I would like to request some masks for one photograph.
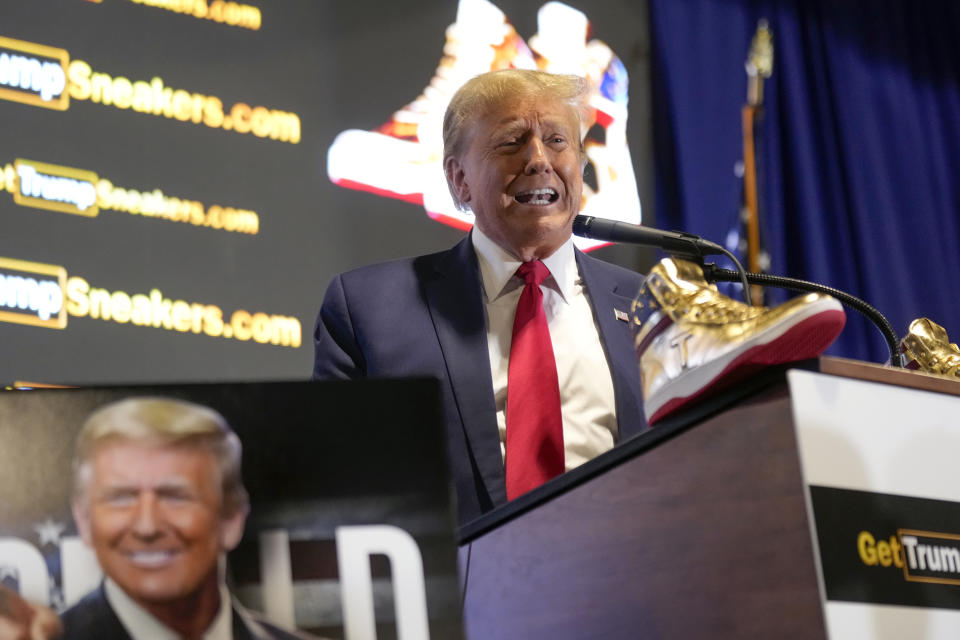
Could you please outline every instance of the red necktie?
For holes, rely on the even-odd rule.
[[[509,361],[506,418],[506,447],[505,452],[507,497],[511,500],[533,489],[564,471],[564,452],[559,388],[555,359],[543,305],[543,295],[539,286],[549,274],[547,267],[538,259],[521,265],[516,273],[526,283],[519,300],[515,316]]]

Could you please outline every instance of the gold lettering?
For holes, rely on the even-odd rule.
[[[90,98],[91,90],[90,76],[92,72],[90,65],[81,60],[72,60],[68,68],[69,86],[68,90],[71,97],[78,100],[86,100]]]
[[[91,101],[107,105],[112,104],[112,79],[109,75],[104,73],[94,72],[91,77]]]
[[[223,228],[229,231],[235,231],[238,227],[238,221],[239,217],[235,209],[231,207],[223,207]]]
[[[218,205],[211,205],[207,213],[206,226],[210,226],[217,229],[222,228],[221,218],[223,210]]]
[[[297,114],[239,102],[233,105],[229,116],[225,116],[222,101],[217,97],[166,87],[161,77],[153,77],[149,83],[141,80],[135,81],[123,76],[112,77],[108,73],[93,71],[89,64],[81,60],[73,60],[68,68],[69,96],[79,100],[88,100],[122,109],[132,109],[139,113],[158,115],[184,122],[190,122],[216,128],[232,129],[242,134],[252,133],[258,137],[298,144],[301,137],[301,122]]]
[[[90,318],[101,318],[106,321],[111,319],[110,306],[111,296],[110,292],[104,289],[96,288],[91,288],[89,293],[90,309]]]
[[[185,201],[186,208],[187,212],[185,220],[195,225],[200,226],[204,224],[204,208],[203,204],[197,201]]]
[[[860,557],[864,564],[871,566],[875,566],[878,561],[875,546],[875,539],[868,531],[861,531],[858,537],[857,544]]]
[[[271,339],[271,324],[270,317],[263,313],[258,312],[253,315],[252,332],[254,340],[259,343],[268,343]]]
[[[153,106],[153,92],[150,85],[143,81],[137,81],[133,83],[133,92],[132,108],[136,111],[142,113],[151,113]]]
[[[298,319],[275,315],[271,317],[272,331],[271,343],[277,345],[300,347],[302,338],[302,328]]]
[[[881,540],[876,545],[877,558],[881,566],[888,567],[892,565],[892,555],[890,547],[888,543]]]
[[[299,117],[294,113],[290,113],[274,110],[271,114],[273,122],[270,138],[297,144],[301,138],[301,123]]]
[[[131,317],[132,323],[138,326],[149,326],[151,323],[151,310],[152,306],[150,300],[146,295],[140,294],[136,294],[132,296],[132,303],[133,307]]]
[[[203,318],[206,306],[196,303],[191,304],[192,318],[191,331],[194,333],[200,333],[202,330]]]
[[[252,124],[251,128],[254,135],[260,137],[266,137],[270,135],[273,130],[271,113],[266,108],[257,106],[253,109],[251,120]]]
[[[209,127],[219,128],[223,123],[224,117],[222,101],[218,98],[214,97],[208,97],[204,104],[204,116],[203,123]]]
[[[244,341],[248,340],[253,336],[250,327],[252,318],[249,313],[243,310],[238,310],[233,314],[231,322],[234,332],[234,337],[239,340]]]
[[[142,327],[152,327],[198,334],[202,333],[212,337],[233,337],[242,341],[254,340],[258,343],[297,347],[301,345],[301,326],[298,318],[259,312],[252,314],[244,310],[238,310],[232,315],[229,327],[225,325],[222,310],[216,305],[209,305],[166,298],[158,289],[152,289],[148,295],[140,294],[132,295],[120,290],[114,291],[93,287],[83,278],[75,276],[67,279],[65,302],[66,310],[70,315],[133,324]]]
[[[157,115],[163,114],[166,117],[170,118],[172,113],[171,104],[173,90],[169,88],[165,88],[162,79],[158,77],[153,77],[150,84],[152,95],[152,114]]]
[[[171,313],[173,326],[176,331],[185,332],[190,330],[192,323],[192,314],[190,305],[182,300],[173,301]]]
[[[205,310],[204,317],[204,333],[210,336],[221,336],[223,329],[222,311],[219,307],[212,305],[208,305]]]
[[[171,308],[172,304],[170,300],[163,297],[162,293],[157,289],[152,289],[150,293],[150,299],[152,310],[151,314],[153,327],[160,327],[161,325],[166,329],[172,329]]]
[[[131,214],[139,214],[141,211],[141,203],[142,199],[140,193],[132,189],[125,192],[125,198],[124,209]]]
[[[132,302],[129,295],[122,291],[115,291],[111,297],[111,313],[114,321],[121,323],[126,323],[130,321],[132,309]]]
[[[97,184],[96,190],[97,192],[97,202],[99,208],[106,209],[113,209],[113,204],[112,197],[113,187],[112,183],[106,179],[100,179]]]
[[[192,104],[191,121],[194,123],[200,123],[203,118],[203,110],[206,100],[206,96],[195,92],[192,96]]]
[[[251,108],[246,103],[236,103],[231,110],[231,114],[233,121],[233,128],[239,133],[249,133],[251,128]]]
[[[130,80],[121,76],[113,80],[112,90],[114,105],[118,108],[125,109],[130,108],[133,102],[133,85]]]
[[[67,310],[68,314],[78,317],[85,317],[89,312],[89,300],[87,296],[90,287],[87,281],[83,278],[74,276],[67,279]]]
[[[192,99],[190,93],[179,89],[173,92],[172,107],[173,116],[178,120],[182,121],[186,121],[190,119],[192,111]]]
[[[896,534],[890,537],[889,544],[892,551],[894,565],[898,568],[904,568],[905,562],[904,554],[902,545]]]

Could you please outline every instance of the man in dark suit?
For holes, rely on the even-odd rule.
[[[241,443],[221,415],[207,407],[168,398],[136,397],[108,404],[91,414],[78,435],[73,467],[74,481],[73,511],[80,536],[94,551],[105,576],[104,582],[63,614],[64,639],[108,640],[208,637],[242,639],[305,637],[278,629],[232,602],[219,567],[225,553],[234,548],[242,538],[249,502],[241,477]]]
[[[509,69],[476,77],[464,85],[451,100],[444,121],[444,171],[455,203],[474,212],[476,223],[470,235],[449,251],[363,268],[337,276],[328,287],[315,328],[315,379],[414,376],[431,376],[441,380],[444,419],[461,523],[465,523],[556,474],[584,462],[643,429],[640,384],[628,320],[631,302],[643,282],[639,275],[587,256],[572,246],[572,222],[580,208],[585,157],[582,141],[586,86],[580,78]],[[520,312],[515,312],[528,296],[543,300],[533,305],[550,334],[519,373],[514,370]],[[547,413],[532,417],[538,428],[549,422],[548,435],[519,435],[520,413]],[[516,478],[545,460],[534,480]],[[540,269],[546,279],[531,281],[523,274]],[[517,467],[532,439],[533,457]],[[544,391],[538,385],[542,377],[556,380]],[[550,363],[544,376],[540,360]]]

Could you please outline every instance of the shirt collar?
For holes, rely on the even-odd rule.
[[[166,640],[179,640],[179,635],[170,629],[126,594],[120,586],[107,576],[105,580],[105,591],[108,602],[131,637],[135,639]],[[232,616],[230,595],[225,585],[220,584],[220,605],[216,616],[203,636],[205,640],[232,640]]]
[[[477,255],[487,301],[493,301],[517,285],[509,286],[521,262],[518,258],[501,247],[487,236],[475,225],[471,232],[471,239]],[[578,275],[572,236],[552,254],[542,260],[552,275],[544,281],[545,285],[559,292],[566,303],[570,302]]]

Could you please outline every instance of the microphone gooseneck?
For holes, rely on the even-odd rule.
[[[871,321],[882,334],[889,350],[891,365],[902,368],[904,364],[898,336],[890,323],[882,313],[864,300],[832,287],[798,279],[767,274],[746,272],[748,282],[763,286],[771,286],[801,292],[812,292],[823,293],[832,296],[847,306],[853,308]],[[719,268],[712,264],[704,265],[704,276],[709,281],[737,281],[740,275],[735,271]]]
[[[832,287],[797,279],[758,273],[748,273],[731,253],[722,246],[689,233],[668,231],[585,215],[577,215],[574,220],[573,231],[578,236],[605,241],[655,247],[680,257],[692,258],[702,265],[705,278],[711,282],[740,282],[743,288],[745,301],[751,305],[749,285],[773,286],[801,292],[816,292],[828,294],[867,317],[879,330],[887,343],[891,364],[900,367],[904,366],[898,336],[883,314],[863,300]],[[703,264],[702,256],[724,254],[738,267],[736,271],[719,268],[713,264]]]
[[[584,215],[576,215],[573,224],[573,233],[577,236],[604,241],[654,247],[659,248],[670,254],[693,259],[701,264],[703,256],[712,255],[725,255],[732,261],[741,275],[740,279],[746,304],[752,305],[750,289],[746,279],[746,272],[735,256],[722,246],[693,234],[675,231],[666,231],[650,227],[635,225],[624,222]]]

